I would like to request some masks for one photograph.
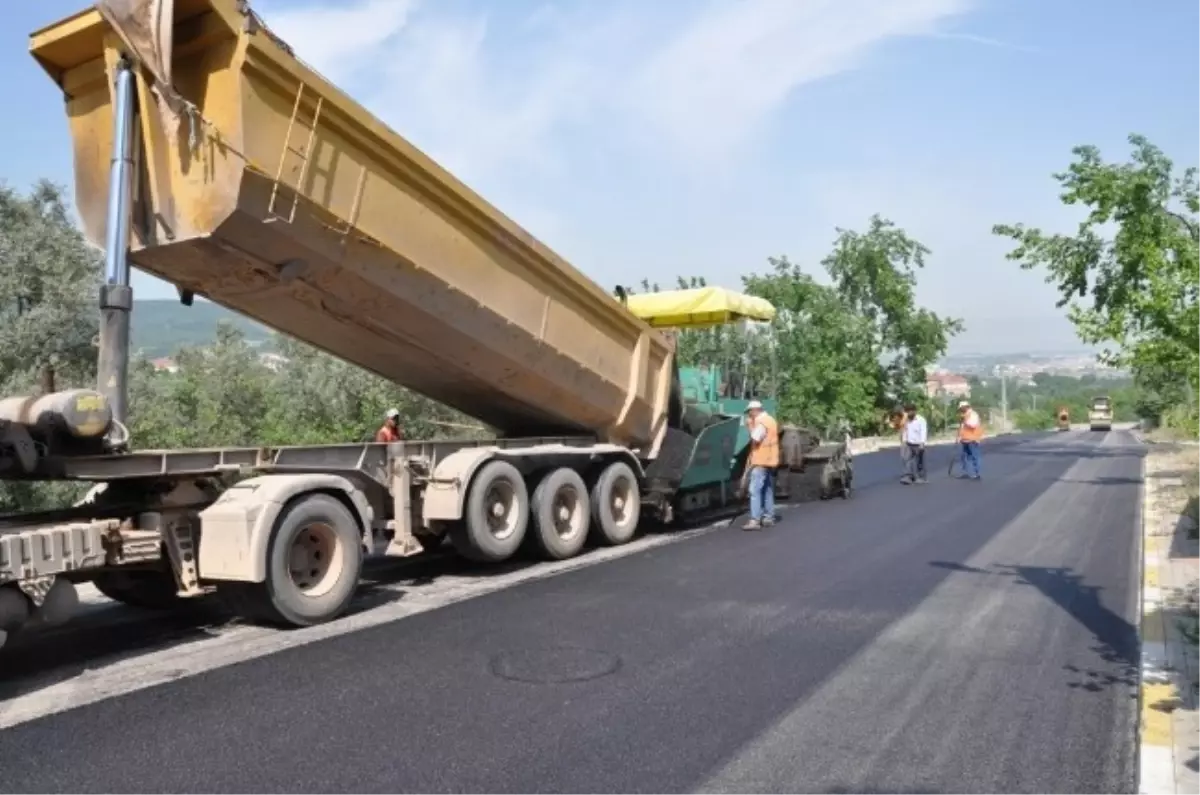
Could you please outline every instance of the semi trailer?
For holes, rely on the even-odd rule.
[[[30,622],[57,622],[71,614],[77,583],[89,582],[118,602],[165,610],[187,598],[216,593],[248,620],[293,627],[331,621],[348,607],[368,555],[410,557],[449,541],[464,558],[495,563],[527,550],[550,560],[577,556],[588,542],[614,546],[630,541],[643,517],[675,524],[738,504],[748,443],[740,410],[686,396],[671,329],[773,319],[775,309],[763,300],[716,288],[634,297],[598,286],[307,66],[240,0],[106,0],[31,35],[31,53],[62,90],[74,149],[75,198],[85,236],[105,250],[96,387],[0,401],[0,477],[94,483],[79,505],[0,518],[0,640]],[[138,450],[126,429],[132,265],[178,286],[182,305],[203,297],[481,420],[496,431],[492,438],[261,448]],[[849,496],[848,466],[797,428],[782,440],[791,468]]]

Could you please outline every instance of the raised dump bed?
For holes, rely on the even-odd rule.
[[[652,454],[665,426],[672,367],[671,342],[303,63],[238,0],[108,0],[31,36],[31,52],[64,91],[73,142],[77,204],[88,240],[104,243],[113,123],[113,74],[122,53],[136,64],[138,108],[131,259],[137,267],[466,413],[509,435],[589,434]]]

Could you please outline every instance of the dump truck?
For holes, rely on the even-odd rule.
[[[1108,396],[1097,396],[1092,399],[1089,409],[1088,415],[1089,427],[1091,431],[1110,431],[1112,426],[1113,412],[1111,400]]]
[[[19,397],[0,403],[0,464],[7,479],[62,480],[95,484],[76,506],[0,518],[0,638],[29,623],[64,621],[83,581],[125,604],[167,610],[187,598],[216,593],[248,620],[295,628],[330,621],[347,609],[367,555],[414,556],[450,540],[457,553],[475,561],[499,563],[525,550],[559,561],[580,553],[586,542],[615,546],[630,541],[644,516],[670,525],[736,505],[747,456],[742,417],[684,400],[672,328],[771,320],[775,308],[761,299],[715,288],[634,297],[598,286],[303,63],[242,0],[106,0],[31,35],[31,54],[62,90],[74,152],[76,203],[86,239],[105,248],[96,388]],[[481,420],[495,430],[494,438],[259,448],[137,450],[126,427],[133,266],[175,285],[185,306],[201,296]]]

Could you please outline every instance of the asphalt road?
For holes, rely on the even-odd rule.
[[[177,680],[146,688],[129,683],[90,704],[28,720],[11,717],[0,732],[0,789],[7,791],[542,792],[546,791],[1135,792],[1137,536],[1141,450],[1129,434],[1072,432],[989,442],[981,482],[947,480],[948,447],[931,449],[929,485],[900,486],[895,450],[858,459],[860,488],[852,500],[804,505],[766,533],[720,529],[549,576],[527,576],[493,592],[247,659],[226,656],[202,672],[186,667],[196,654],[176,652]],[[61,701],[86,688],[86,674],[58,686]],[[33,696],[11,689],[5,706]],[[234,633],[241,647],[267,641]]]

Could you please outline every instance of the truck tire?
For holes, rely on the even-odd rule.
[[[601,545],[614,546],[625,544],[632,538],[637,529],[640,516],[640,490],[636,476],[628,464],[618,461],[605,468],[595,482],[590,495],[593,534]]]
[[[494,460],[483,466],[472,479],[464,508],[463,521],[455,523],[451,529],[451,539],[459,555],[478,562],[498,562],[508,559],[519,550],[526,535],[530,511],[528,491],[523,477],[516,467],[506,461]]]
[[[177,607],[182,600],[178,595],[178,589],[173,575],[169,571],[147,570],[102,572],[91,581],[100,593],[110,599],[132,607],[148,610],[167,610]]]
[[[577,555],[586,542],[590,527],[591,511],[588,490],[582,477],[572,469],[564,467],[550,472],[543,477],[535,489],[532,500],[530,540],[540,556],[552,560],[563,560]]]
[[[333,496],[312,493],[289,504],[277,519],[268,544],[266,580],[262,583],[232,584],[220,590],[235,598],[230,602],[234,610],[245,617],[262,622],[297,627],[311,626],[335,619],[346,610],[356,591],[362,567],[362,540],[358,523],[349,510]]]

